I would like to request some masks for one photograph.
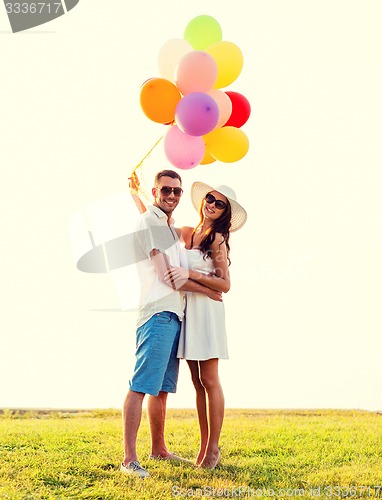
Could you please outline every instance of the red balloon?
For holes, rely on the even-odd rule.
[[[231,126],[239,128],[246,123],[250,115],[251,111],[251,107],[249,101],[241,94],[236,92],[228,91],[224,93],[226,93],[230,99],[232,103],[232,111],[230,117],[224,126]]]

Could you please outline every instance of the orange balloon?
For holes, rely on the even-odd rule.
[[[175,84],[164,78],[151,78],[144,83],[141,88],[140,99],[140,103],[143,111],[148,118],[154,122],[166,124],[173,122],[175,118],[175,109],[182,96]]]

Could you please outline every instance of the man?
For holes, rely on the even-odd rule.
[[[181,286],[164,282],[164,275],[170,266],[180,266],[180,252],[178,236],[173,226],[172,214],[179,202],[183,191],[181,187],[182,182],[179,174],[171,170],[163,170],[155,176],[155,187],[151,190],[155,201],[142,215],[137,229],[136,246],[136,256],[141,285],[141,299],[137,322],[136,343],[136,364],[129,391],[124,402],[123,414],[124,457],[120,470],[144,478],[150,475],[139,463],[136,451],[136,442],[142,414],[142,405],[145,395],[149,394],[148,413],[152,443],[152,450],[149,458],[169,460],[183,460],[167,450],[164,435],[167,396],[169,392],[175,393],[179,368],[179,361],[177,357],[177,349],[184,306],[182,291],[205,293],[213,300],[222,301],[222,294],[190,280],[185,281]]]

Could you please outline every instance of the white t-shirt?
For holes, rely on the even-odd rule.
[[[139,309],[137,321],[137,327],[141,326],[155,314],[159,312],[167,311],[174,312],[182,320],[184,312],[184,293],[176,290],[160,281],[150,256],[150,252],[155,249],[167,255],[171,265],[176,266],[180,266],[180,248],[179,239],[173,225],[173,219],[169,227],[167,216],[164,212],[157,207],[153,206],[148,206],[147,211],[142,214],[137,226],[135,242],[136,258],[141,287]]]

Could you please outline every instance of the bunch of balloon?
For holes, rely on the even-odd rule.
[[[235,162],[241,159],[247,154],[249,147],[249,140],[241,128],[247,121],[251,112],[251,107],[245,96],[237,92],[221,90],[235,81],[242,71],[243,63],[243,55],[238,46],[231,42],[222,40],[222,31],[218,22],[212,16],[200,15],[191,20],[186,27],[183,39],[175,38],[168,40],[159,50],[158,63],[161,77],[148,79],[142,86],[140,96],[141,107],[146,116],[154,122],[165,124],[169,127],[164,136],[164,147],[167,158],[171,164],[180,169],[191,169],[200,164],[208,164],[217,161],[228,163]]]

